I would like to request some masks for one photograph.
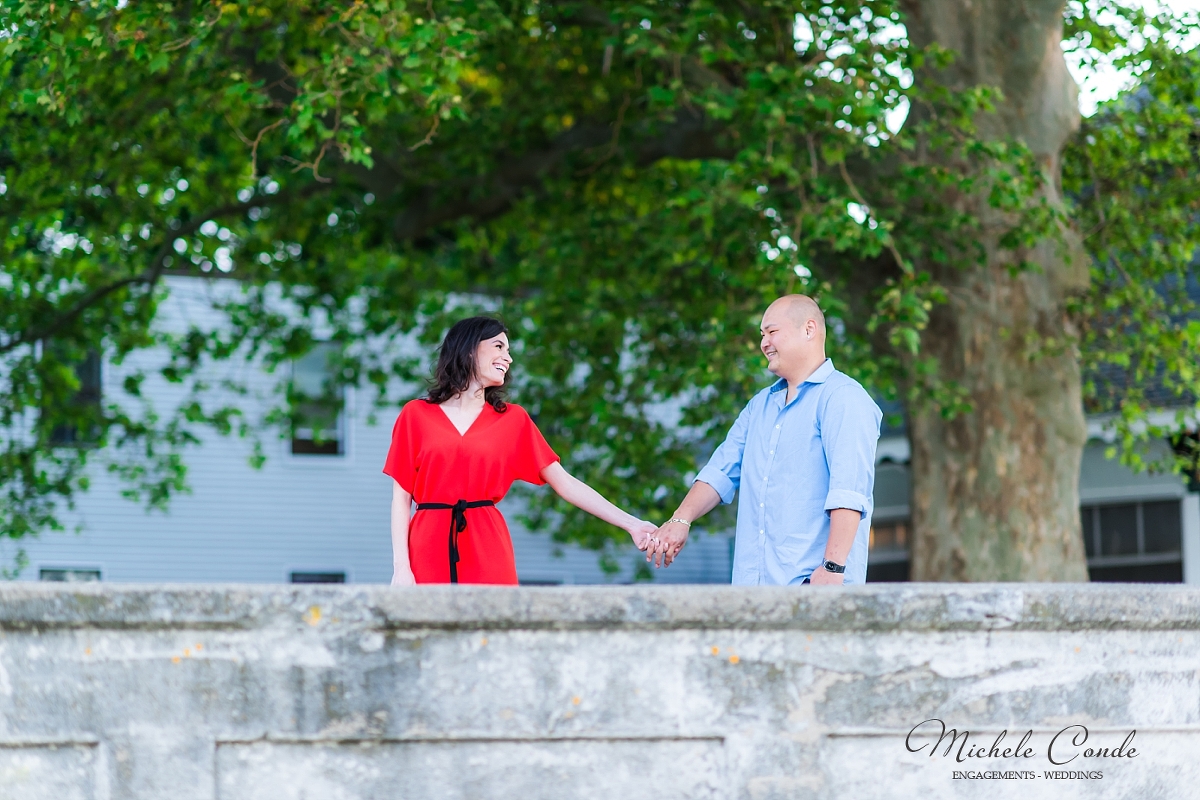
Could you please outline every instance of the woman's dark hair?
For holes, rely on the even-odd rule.
[[[439,348],[437,365],[426,399],[430,404],[439,404],[466,390],[475,374],[476,351],[480,342],[509,332],[503,323],[493,318],[482,316],[476,316],[458,321],[448,331]],[[485,401],[499,413],[506,412],[505,391],[503,386],[486,387],[484,391]],[[504,381],[508,382],[508,372]]]

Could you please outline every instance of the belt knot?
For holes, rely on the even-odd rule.
[[[466,509],[494,506],[494,502],[490,500],[476,501],[467,501],[459,498],[454,504],[434,503],[419,503],[416,511],[435,510],[451,510],[451,516],[448,541],[450,577],[452,583],[458,583],[457,566],[460,560],[458,544],[458,535],[467,528],[467,519],[465,513]]]

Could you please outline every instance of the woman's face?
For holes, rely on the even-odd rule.
[[[506,376],[512,363],[512,358],[509,352],[509,343],[507,335],[502,332],[495,337],[481,341],[477,347],[475,361],[475,369],[481,385],[485,388],[503,385]]]

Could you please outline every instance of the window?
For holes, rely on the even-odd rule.
[[[881,523],[873,523],[870,531],[867,582],[904,582],[909,580],[909,570],[910,524],[908,520],[900,520]]]
[[[295,455],[340,456],[345,454],[344,418],[343,411],[344,392],[337,380],[333,366],[336,350],[331,343],[316,345],[310,352],[293,362],[289,399],[292,415],[291,453]]]
[[[1090,580],[1098,582],[1182,583],[1182,528],[1181,505],[1179,499],[1133,503],[1096,505],[1081,507],[1081,521]],[[868,582],[893,582],[909,580],[911,533],[909,521],[905,520],[872,524],[867,578]]]
[[[290,572],[290,583],[297,584],[317,584],[346,583],[346,576],[344,572]]]
[[[101,357],[98,351],[89,351],[82,361],[74,368],[79,387],[65,412],[71,415],[85,419],[99,417],[102,397],[102,386]],[[58,423],[50,433],[50,444],[57,446],[87,446],[93,444],[99,436],[86,422]]]
[[[80,568],[41,568],[39,572],[39,580],[51,582],[93,582],[101,580],[101,573],[100,569]]]
[[[1081,508],[1081,521],[1090,580],[1098,582],[1182,583],[1182,529],[1181,504],[1179,499],[1149,502],[1088,506]]]

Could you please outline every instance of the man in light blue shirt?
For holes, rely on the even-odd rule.
[[[672,519],[660,527],[649,543],[648,560],[667,566],[685,544],[691,523],[721,503],[730,503],[740,487],[732,583],[741,585],[846,584],[865,583],[871,517],[876,449],[883,414],[859,383],[837,370],[825,355],[825,325],[823,313],[811,298],[793,294],[774,301],[762,317],[761,349],[778,381],[752,398],[698,477]]]

